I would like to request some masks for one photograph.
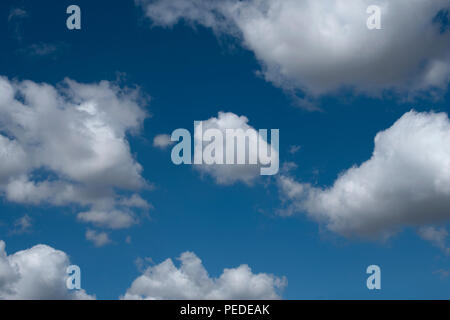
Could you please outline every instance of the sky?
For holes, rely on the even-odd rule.
[[[201,0],[47,1],[1,1],[0,6],[0,159],[0,299],[28,298],[35,299],[142,299],[450,299],[450,245],[446,229],[450,216],[450,130],[449,111],[450,55],[449,1],[369,1],[293,0],[205,1]],[[204,121],[223,131],[228,126],[259,129],[279,129],[279,173],[263,177],[246,167],[235,167],[175,165],[171,159],[172,142],[166,137],[180,127],[193,133],[195,121]],[[73,291],[65,289],[66,266],[80,266],[82,290]],[[68,30],[66,7],[75,4],[81,8],[81,30]],[[381,8],[381,29],[368,30],[366,8],[373,3]],[[366,268],[377,264],[381,270],[381,290],[368,290]]]

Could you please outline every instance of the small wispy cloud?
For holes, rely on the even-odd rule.
[[[35,43],[25,47],[18,50],[17,51],[19,54],[24,55],[31,57],[55,57],[62,53],[67,47],[67,44],[63,43],[45,43],[41,42],[39,43]]]
[[[8,23],[12,31],[13,36],[17,41],[21,42],[23,38],[23,30],[22,26],[23,22],[24,19],[29,17],[29,14],[25,9],[21,8],[12,8],[8,16]]]
[[[16,220],[15,220],[13,229],[11,232],[11,234],[23,234],[29,232],[31,232],[30,231],[32,227],[32,221],[31,217],[26,214],[20,218]]]
[[[448,278],[448,277],[450,274],[450,270],[440,269],[433,272],[433,274],[435,274],[439,275],[441,279],[443,279]]]
[[[419,229],[418,232],[419,236],[423,239],[430,242],[431,243],[435,246],[441,249],[445,254],[450,255],[450,248],[446,246],[446,241],[448,234],[447,230],[444,228],[439,228],[439,229],[431,226],[427,226]]]
[[[289,153],[292,154],[296,154],[299,150],[300,152],[301,147],[300,145],[291,145],[289,148]]]
[[[155,137],[153,141],[153,146],[161,149],[165,149],[174,143],[175,142],[171,141],[171,137],[167,134],[160,134],[156,136]]]
[[[28,17],[28,14],[24,9],[20,8],[12,8],[8,17],[8,22],[9,22],[16,18],[24,18]]]
[[[90,229],[88,229],[85,235],[87,240],[91,241],[96,247],[101,247],[111,243],[109,236],[106,232],[100,232]]]

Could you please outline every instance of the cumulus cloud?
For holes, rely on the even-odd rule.
[[[184,299],[212,300],[233,299],[231,300],[244,299],[256,300],[258,299],[280,299],[279,291],[285,287],[286,283],[286,279],[263,273],[257,274],[252,273],[251,269],[246,265],[242,265],[237,268],[225,269],[219,278],[210,278],[201,261],[194,253],[186,252],[180,256],[181,265],[178,269],[170,258],[158,265],[148,268],[143,275],[134,280],[131,286],[127,291],[123,298],[126,299],[147,299],[152,300],[167,299],[175,299],[186,300]]]
[[[109,236],[106,232],[99,232],[94,230],[88,229],[85,235],[87,240],[91,241],[96,247],[101,247],[111,243]]]
[[[240,131],[235,131],[237,137],[236,142],[244,138],[247,143],[244,149],[246,155],[245,164],[211,164],[195,165],[195,168],[202,173],[210,175],[218,184],[229,185],[238,182],[242,182],[249,185],[253,183],[257,177],[261,176],[261,167],[269,167],[269,165],[262,165],[259,150],[267,150],[266,154],[270,153],[272,161],[271,166],[278,171],[279,163],[278,148],[267,143],[268,137],[264,137],[256,130],[248,124],[248,118],[244,116],[239,116],[230,112],[219,112],[217,117],[213,117],[202,122],[202,131],[196,129],[196,135],[194,135],[194,143],[203,143],[204,148],[212,142],[205,142],[204,132],[211,129],[215,129],[220,131],[224,140],[222,149],[223,153],[219,155],[219,152],[217,157],[223,159],[223,163],[226,163],[227,144],[232,145],[233,141],[226,139],[226,129],[242,130]],[[198,158],[203,151],[199,148],[195,150]],[[256,164],[250,164],[250,158],[257,159]],[[259,146],[251,149],[250,145]],[[237,145],[233,150],[237,151]]]
[[[425,226],[450,221],[450,123],[446,113],[419,113],[412,111],[405,114],[388,129],[377,134],[375,138],[375,147],[371,158],[359,166],[355,166],[341,173],[332,186],[327,188],[321,188],[297,181],[288,174],[280,176],[279,185],[282,196],[287,202],[287,208],[281,212],[288,215],[303,211],[313,218],[326,224],[330,230],[346,236],[387,237],[405,226]],[[431,239],[430,232],[422,234]]]
[[[293,93],[299,90],[306,96],[302,106],[313,109],[312,99],[321,95],[333,93],[343,88],[370,95],[380,95],[386,90],[399,93],[409,93],[413,96],[420,93],[437,94],[446,90],[450,81],[450,34],[448,28],[449,0],[419,1],[401,0],[394,1],[382,0],[374,2],[370,0],[327,0],[323,1],[309,0],[300,1],[294,0],[185,0],[163,1],[137,0],[155,26],[171,27],[182,20],[192,25],[201,25],[213,29],[216,34],[227,34],[237,37],[245,47],[253,52],[262,65],[262,73],[268,81]],[[369,30],[365,24],[369,16],[365,11],[373,3],[380,7],[382,14],[382,30]]]
[[[66,270],[70,263],[69,259],[66,253],[52,248],[45,245],[37,245],[29,249],[21,251],[8,255],[5,250],[5,242],[0,241],[0,299],[5,300],[20,300],[73,299],[94,299],[83,290],[68,290],[66,287],[66,281],[67,277]]]
[[[44,203],[60,206],[74,204],[84,208],[78,217],[84,221],[94,222],[98,225],[115,228],[130,226],[135,219],[131,209],[136,206],[138,197],[135,193],[148,185],[141,175],[142,167],[133,157],[127,139],[127,135],[138,131],[147,115],[142,107],[143,101],[137,89],[122,88],[107,81],[91,84],[83,84],[67,79],[57,86],[26,81],[11,81],[4,77],[0,77],[0,190],[8,201],[24,204],[38,205]],[[142,208],[144,200],[139,197],[141,201],[138,207]],[[121,196],[117,196],[117,191],[121,192]]]
[[[173,144],[175,142],[172,142],[170,136],[167,134],[160,134],[156,136],[155,137],[153,141],[153,146],[161,149],[165,149],[169,146]]]

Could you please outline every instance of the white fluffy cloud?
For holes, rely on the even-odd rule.
[[[91,210],[93,211],[82,212],[77,215],[78,220],[85,222],[91,223],[99,227],[106,227],[112,229],[116,229],[127,228],[136,223],[137,223],[135,216],[132,212],[125,212],[113,209],[108,211],[99,211]]]
[[[141,177],[142,167],[132,156],[126,135],[138,131],[147,114],[141,106],[141,97],[138,90],[119,87],[107,81],[91,84],[81,84],[69,79],[57,86],[26,81],[18,82],[0,76],[0,192],[10,201],[18,203],[38,205],[44,203],[59,205],[77,204],[84,209],[78,219],[113,228],[128,227],[136,220],[131,208],[135,206],[138,197],[135,193],[146,186],[146,181]],[[117,191],[130,196],[117,196]]]
[[[278,151],[268,143],[259,133],[259,132],[248,124],[248,118],[244,116],[239,116],[230,112],[219,112],[217,117],[213,117],[207,120],[202,121],[203,133],[207,130],[212,129],[219,129],[224,139],[222,159],[225,159],[226,153],[226,145],[230,142],[225,139],[227,129],[243,129],[239,132],[236,132],[238,137],[245,138],[245,133],[249,132],[248,139],[249,143],[245,147],[245,152],[247,153],[246,164],[235,164],[229,165],[225,164],[199,165],[195,165],[196,169],[213,177],[215,181],[219,184],[229,185],[238,182],[249,184],[253,183],[257,177],[261,176],[261,162],[257,161],[258,164],[253,165],[249,163],[248,159],[252,157],[259,160],[258,149],[253,149],[249,147],[250,143],[254,145],[258,145],[263,150],[270,150],[273,161],[272,166],[278,168],[279,166],[279,160]],[[197,135],[193,137],[195,142],[201,142],[204,137],[200,136],[200,131],[197,131]],[[210,142],[204,142],[203,146],[210,144]],[[196,152],[200,153],[203,151],[197,148]]]
[[[446,90],[450,81],[450,35],[444,23],[449,7],[449,0],[398,0],[394,1],[384,0],[326,0],[322,1],[310,0],[299,1],[295,0],[189,0],[157,1],[137,0],[155,26],[170,27],[182,20],[192,24],[198,24],[211,28],[218,34],[224,33],[233,35],[241,39],[243,45],[255,53],[262,66],[262,72],[267,80],[285,89],[294,91],[298,89],[310,97],[331,93],[341,88],[349,88],[372,95],[377,95],[388,89],[400,92],[422,92],[426,90],[440,91]],[[374,3],[382,9],[382,30],[369,30],[365,24],[369,16],[365,10]],[[315,107],[306,101],[304,107]]]
[[[194,253],[186,252],[180,256],[181,265],[178,269],[170,258],[156,266],[148,268],[145,273],[136,279],[123,297],[125,299],[149,299],[153,300],[160,299],[210,299],[214,300],[231,299],[235,300],[240,299],[280,299],[279,291],[285,287],[286,283],[286,279],[263,273],[257,274],[252,273],[251,269],[246,265],[242,265],[237,268],[229,269],[225,269],[219,278],[211,278],[208,274],[199,258]]]
[[[66,281],[67,277],[66,270],[70,263],[68,256],[63,252],[44,245],[38,245],[26,250],[20,251],[8,256],[5,250],[5,242],[0,241],[0,299],[5,300],[16,299],[36,299],[40,300],[49,299],[94,299],[83,290],[68,290],[66,287]]]
[[[298,182],[292,176],[284,175],[279,178],[279,184],[282,196],[289,202],[288,208],[282,213],[289,214],[305,212],[315,219],[325,223],[330,230],[348,236],[355,235],[372,237],[377,236],[387,237],[404,226],[424,226],[430,224],[443,223],[450,220],[450,122],[446,113],[419,113],[412,111],[405,114],[390,128],[377,134],[375,138],[375,146],[372,157],[361,165],[352,167],[341,174],[331,187],[322,189]],[[436,238],[436,233],[421,233]]]

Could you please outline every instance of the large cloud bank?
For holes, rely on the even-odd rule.
[[[305,212],[313,218],[326,224],[329,229],[345,236],[386,237],[406,226],[420,226],[444,223],[450,220],[450,122],[446,113],[419,113],[412,111],[405,114],[390,128],[377,134],[375,138],[375,146],[372,157],[361,165],[353,167],[343,172],[330,188],[320,188],[296,181],[290,174],[280,176],[279,181],[280,190],[288,205],[283,214],[293,214],[299,212]],[[422,229],[421,236],[442,246],[446,233],[429,232],[437,229]]]
[[[21,251],[8,255],[5,250],[5,242],[0,241],[0,299],[5,300],[49,300],[84,299],[94,299],[83,290],[68,290],[66,286],[66,281],[67,277],[66,270],[70,263],[68,256],[64,252],[57,250],[45,245],[37,245],[29,249]]]
[[[447,89],[450,79],[450,34],[448,26],[449,0],[398,0],[394,1],[382,0],[374,2],[370,0],[302,0],[172,0],[137,0],[139,4],[155,26],[170,27],[183,20],[193,25],[202,25],[212,29],[218,34],[226,34],[234,36],[241,40],[243,45],[253,52],[262,65],[262,72],[267,80],[285,89],[295,91],[300,88],[307,97],[313,97],[333,92],[341,88],[349,88],[371,95],[379,95],[385,90],[415,94],[430,90],[435,94]],[[369,6],[377,4],[381,10],[382,30],[369,30],[365,24],[369,16],[366,11]],[[304,107],[315,107],[306,101]]]
[[[186,252],[180,256],[181,265],[178,269],[170,258],[158,265],[148,268],[145,273],[136,279],[123,297],[125,299],[147,299],[151,300],[168,299],[178,299],[182,300],[187,299],[207,300],[238,299],[280,299],[279,291],[286,285],[286,279],[263,273],[257,274],[252,273],[252,270],[246,265],[242,265],[236,268],[228,269],[224,269],[223,273],[217,278],[210,278],[201,261],[194,253]]]
[[[141,106],[142,100],[138,90],[123,88],[107,81],[91,84],[82,84],[69,79],[57,86],[26,81],[12,81],[4,77],[0,78],[0,191],[8,201],[24,204],[38,205],[45,203],[60,206],[71,204],[79,205],[80,209],[79,220],[114,229],[128,227],[137,222],[137,218],[132,209],[137,207],[145,210],[149,206],[136,192],[146,186],[146,181],[141,177],[142,166],[133,159],[127,139],[127,134],[138,131],[147,114]],[[116,191],[121,191],[121,197]]]

